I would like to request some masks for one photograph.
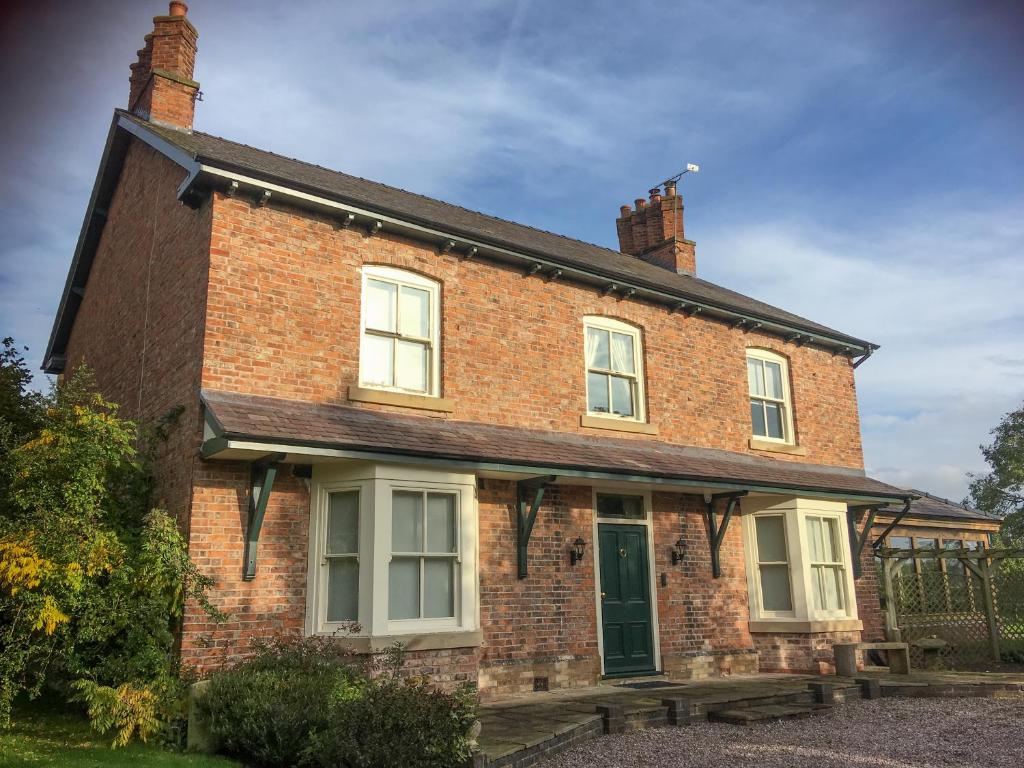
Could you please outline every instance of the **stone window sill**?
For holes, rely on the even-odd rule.
[[[749,442],[749,447],[753,450],[803,456],[807,455],[807,449],[801,446],[762,440],[751,438]]]
[[[614,431],[654,435],[660,434],[658,428],[654,425],[623,419],[586,415],[581,415],[580,425],[584,427]]]
[[[416,395],[367,388],[351,385],[348,390],[348,399],[352,401],[388,405],[440,412],[450,413],[454,411],[453,400],[444,398]]]
[[[858,631],[863,629],[863,622],[858,619],[836,619],[811,621],[789,620],[773,620],[751,621],[747,623],[750,633],[812,633],[850,631]]]
[[[483,639],[482,630],[459,631],[413,634],[398,634],[382,636],[354,636],[339,638],[339,641],[346,643],[359,653],[377,652],[386,650],[399,641],[407,651],[452,649],[478,647],[482,645]]]

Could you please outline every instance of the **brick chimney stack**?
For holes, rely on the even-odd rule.
[[[674,182],[664,184],[664,194],[660,188],[650,189],[649,200],[638,198],[633,208],[627,205],[620,207],[620,216],[616,222],[620,251],[681,274],[696,275],[695,242],[684,239],[683,214],[683,202]]]
[[[188,6],[180,0],[171,0],[167,16],[155,16],[153,32],[145,36],[145,47],[138,51],[138,61],[131,65],[130,90],[128,107],[131,112],[154,123],[177,129],[192,130],[195,105],[199,92],[199,84],[192,79],[197,48],[198,32],[186,17]]]

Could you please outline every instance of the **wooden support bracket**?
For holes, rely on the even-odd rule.
[[[285,454],[276,453],[252,464],[243,568],[243,580],[249,581],[255,579],[258,542],[263,521],[269,499],[278,470],[280,461],[285,458]]]
[[[516,505],[517,519],[517,562],[519,579],[527,578],[528,573],[528,563],[527,556],[529,540],[547,487],[556,480],[557,476],[538,476],[540,477],[517,481],[517,501]]]
[[[862,575],[861,557],[868,540],[879,509],[887,505],[864,505],[849,507],[847,513],[848,530],[853,562],[853,575],[856,580]],[[857,524],[857,516],[862,511],[867,511],[867,516],[862,530],[858,531]]]
[[[876,550],[883,546],[886,538],[902,521],[909,512],[913,497],[905,497],[904,508],[897,514],[886,528],[874,542],[872,546]]]
[[[739,491],[712,495],[706,503],[706,517],[711,559],[712,577],[718,579],[721,575],[720,548],[733,514],[741,498],[747,495],[747,491]],[[728,501],[725,513],[719,526],[715,509],[716,503],[720,499],[727,499]]]

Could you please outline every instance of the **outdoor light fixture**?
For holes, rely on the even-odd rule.
[[[572,544],[570,552],[570,562],[572,566],[574,566],[583,560],[586,545],[584,540],[578,536],[577,538]]]
[[[684,560],[686,549],[686,543],[682,536],[680,536],[673,546],[672,557],[672,564],[677,565]]]

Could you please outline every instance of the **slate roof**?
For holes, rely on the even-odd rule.
[[[940,519],[969,520],[997,523],[1001,520],[980,511],[946,499],[932,495],[924,491],[913,489],[907,489],[907,493],[921,497],[912,501],[909,513],[910,518]]]
[[[864,476],[857,470],[803,464],[719,450],[688,447],[646,439],[600,438],[584,435],[390,413],[341,405],[329,405],[204,390],[202,395],[207,411],[221,428],[224,437],[291,445],[353,450],[484,463],[495,463],[551,469],[569,469],[647,477],[738,483],[784,489],[832,492],[902,499],[908,492]]]
[[[188,133],[150,123],[119,109],[118,115],[157,135],[189,155],[198,162],[363,208],[406,221],[547,259],[554,263],[585,270],[611,280],[629,281],[640,287],[667,292],[680,298],[699,301],[833,339],[867,349],[876,345],[696,277],[678,274],[617,251],[502,219],[376,182],[342,173],[197,131]]]

